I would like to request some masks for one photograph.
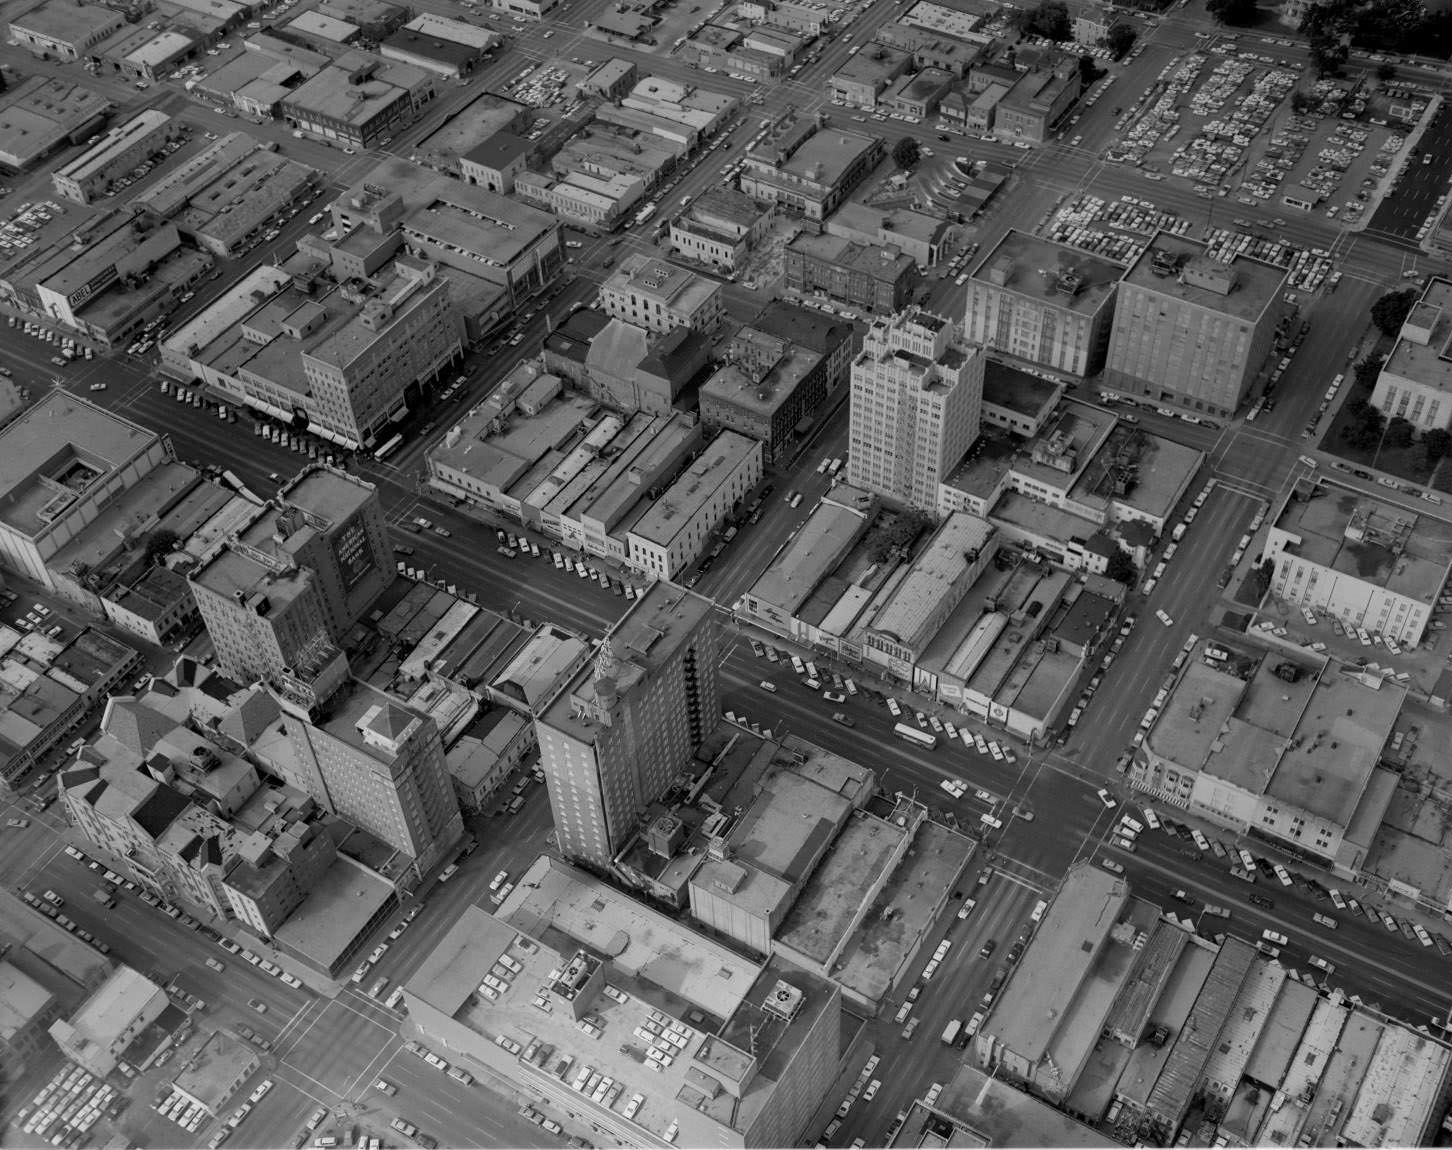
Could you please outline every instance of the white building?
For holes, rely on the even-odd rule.
[[[763,444],[729,429],[720,433],[642,517],[628,533],[629,563],[637,569],[662,579],[674,579],[699,558],[712,533],[763,476]]]
[[[715,331],[725,317],[724,302],[720,283],[675,266],[661,259],[642,254],[627,257],[599,290],[599,307],[609,315],[653,332],[666,333],[678,326],[688,327],[705,334]]]
[[[1274,564],[1271,591],[1276,597],[1295,606],[1332,615],[1346,627],[1412,647],[1422,641],[1436,598],[1444,592],[1452,562],[1447,524],[1331,481],[1299,484],[1289,492],[1266,539],[1261,561]]]
[[[985,359],[982,347],[967,343],[951,320],[914,308],[895,316],[875,321],[866,334],[862,349],[851,369],[851,425],[847,482],[871,492],[928,512],[937,508],[939,483],[962,458],[979,434]]]
[[[1404,322],[1397,341],[1382,367],[1370,401],[1387,419],[1404,418],[1420,431],[1452,427],[1452,281],[1435,277],[1427,286],[1420,301],[1415,305]]]

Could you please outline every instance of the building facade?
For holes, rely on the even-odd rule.
[[[968,338],[1018,359],[1075,376],[1086,376],[1098,371],[1104,360],[1116,304],[1117,283],[1124,269],[1080,250],[1011,229],[970,275],[964,324]]]
[[[628,532],[630,566],[662,580],[678,578],[701,557],[713,532],[762,478],[763,454],[762,443],[730,430],[722,431]]]
[[[819,126],[815,120],[792,122],[772,130],[767,139],[748,150],[740,182],[741,190],[758,201],[777,205],[780,209],[815,220],[824,220],[833,213],[886,156],[882,138],[858,134],[832,125]]]
[[[1156,235],[1121,281],[1103,380],[1106,388],[1213,418],[1228,418],[1240,407],[1266,360],[1286,309],[1281,297],[1287,271],[1238,255],[1228,263],[1210,258],[1201,242],[1162,232]]]
[[[1452,281],[1436,276],[1427,285],[1418,303],[1412,308],[1402,326],[1396,343],[1384,362],[1369,402],[1388,419],[1399,418],[1407,420],[1420,432],[1452,427]]]
[[[799,235],[783,249],[786,284],[789,291],[805,295],[824,295],[834,301],[870,314],[886,315],[903,310],[912,302],[922,281],[917,261],[896,247],[870,247],[830,233],[817,236]]]
[[[897,316],[876,321],[866,332],[863,346],[852,366],[850,427],[847,481],[856,487],[931,513],[937,508],[939,484],[979,436],[985,360],[982,347],[967,343],[954,322],[916,308]]]
[[[609,631],[595,659],[565,675],[547,705],[536,711],[536,727],[559,847],[566,856],[606,867],[633,832],[637,819],[667,788],[718,718],[720,643],[714,603],[663,580],[652,584]]]
[[[721,284],[644,254],[626,258],[599,290],[599,306],[606,314],[646,330],[664,334],[677,327],[686,327],[704,334],[714,332],[725,316]]]

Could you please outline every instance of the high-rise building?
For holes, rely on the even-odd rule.
[[[1240,255],[1227,262],[1209,257],[1205,243],[1160,231],[1121,280],[1103,379],[1106,388],[1213,417],[1229,418],[1240,405],[1271,348],[1279,322],[1286,309],[1281,297],[1287,271]]]
[[[966,337],[1013,358],[1079,377],[1095,373],[1103,363],[1115,307],[1116,289],[1124,268],[1085,251],[1011,229],[973,271],[969,282],[965,316]]]
[[[559,680],[558,687],[534,715],[559,846],[564,855],[605,867],[630,835],[640,814],[666,790],[678,770],[687,762],[719,715],[719,637],[712,601],[664,581],[653,584],[612,628],[592,661],[579,662]]]
[[[931,512],[936,508],[939,482],[960,461],[979,434],[985,359],[982,347],[966,342],[954,322],[916,308],[873,323],[852,366],[850,432],[847,482],[900,503]]]
[[[433,719],[414,710],[396,698],[359,680],[349,680],[328,699],[325,710],[307,711],[285,693],[276,696],[290,717],[284,722],[292,754],[270,756],[268,765],[282,774],[286,782],[310,794],[328,810],[349,821],[416,860],[419,871],[428,871],[460,839],[463,829],[439,731]]]
[[[393,568],[386,522],[376,487],[344,471],[327,466],[310,466],[296,477],[205,565],[189,577],[193,593],[223,671],[240,682],[274,677],[303,660],[303,652],[317,648],[321,637],[338,644],[392,578]]]

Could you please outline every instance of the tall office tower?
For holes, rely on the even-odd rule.
[[[192,590],[223,671],[242,683],[261,678],[275,680],[287,668],[295,667],[322,636],[338,645],[394,575],[385,517],[376,487],[341,470],[321,465],[306,468],[226,543],[212,559],[189,577]]]
[[[643,811],[665,791],[719,717],[720,706],[717,668],[721,655],[714,603],[669,582],[655,582],[610,631],[594,656],[566,672],[534,716],[560,850],[567,856],[605,867],[625,842]]]
[[[956,323],[914,307],[896,316],[875,321],[867,331],[862,348],[852,366],[848,482],[893,501],[931,512],[938,506],[938,481],[952,470],[978,437],[985,366],[983,349],[964,340]]]
[[[462,821],[447,767],[440,733],[433,719],[408,707],[400,700],[357,679],[348,679],[331,692],[323,707],[307,708],[286,691],[274,695],[289,716],[284,721],[291,752],[267,754],[266,763],[288,783],[315,797],[324,807],[415,859],[421,873],[438,863],[463,834]]]
[[[1238,255],[1228,262],[1210,258],[1202,242],[1160,231],[1121,280],[1103,379],[1105,387],[1212,417],[1230,417],[1241,404],[1271,348],[1278,324],[1287,310],[1281,295],[1288,273],[1283,269]]]

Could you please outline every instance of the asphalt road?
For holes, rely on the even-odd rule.
[[[1368,225],[1367,231],[1387,240],[1416,242],[1416,234],[1427,218],[1438,210],[1437,199],[1447,192],[1449,176],[1452,172],[1452,111],[1445,103],[1437,110],[1418,143],[1418,155],[1406,162],[1395,190],[1383,200]]]

